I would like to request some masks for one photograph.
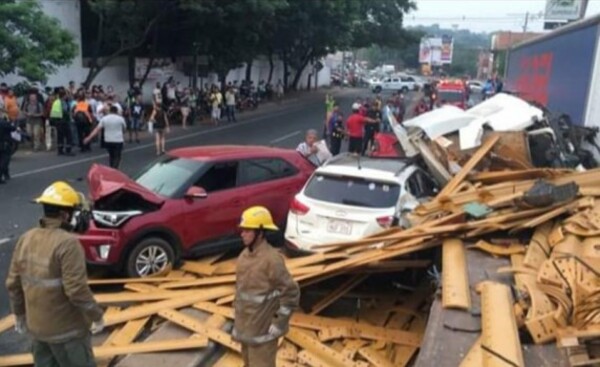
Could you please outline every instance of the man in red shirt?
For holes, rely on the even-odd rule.
[[[364,128],[367,123],[377,123],[380,121],[361,115],[359,111],[362,105],[356,103],[352,105],[352,114],[348,118],[346,122],[346,128],[348,133],[349,139],[349,143],[348,152],[356,154],[361,154],[363,148],[363,144]]]

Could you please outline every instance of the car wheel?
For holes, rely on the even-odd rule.
[[[167,241],[157,237],[150,237],[143,240],[136,245],[130,253],[127,260],[126,269],[127,276],[135,278],[148,276],[165,270],[169,265],[173,265],[175,260],[175,254],[173,249]]]
[[[377,86],[374,90],[375,93],[381,93],[382,89],[379,85],[378,88]]]
[[[403,87],[401,91],[402,91],[403,94],[405,94],[409,91],[407,87],[405,87],[407,86]]]

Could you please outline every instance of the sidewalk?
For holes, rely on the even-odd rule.
[[[256,110],[240,112],[236,110],[236,115],[238,122],[242,122],[250,118],[258,117],[295,106],[300,102],[312,100],[318,97],[323,98],[326,93],[336,93],[326,89],[320,89],[316,91],[296,91],[288,93],[282,102],[270,101],[261,103]],[[188,125],[187,129],[183,129],[181,125],[172,125],[167,140],[179,137],[191,133],[210,128],[219,127],[232,124],[228,122],[226,118],[222,118],[221,122],[217,125],[213,125],[209,116],[202,116],[202,118],[196,120],[192,125]],[[21,145],[11,160],[13,164],[24,159],[56,156],[56,150],[55,146],[49,151],[44,150],[35,153],[28,142],[25,146]],[[128,143],[128,132],[125,133],[125,144],[124,149],[154,142],[154,135],[149,133],[146,129],[139,132],[140,143]],[[104,154],[104,149],[100,148],[99,143],[92,143],[92,152],[88,153],[79,153],[77,147],[73,148],[77,157],[89,157],[100,151]],[[60,157],[62,160],[75,157]]]

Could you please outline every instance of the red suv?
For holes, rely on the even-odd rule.
[[[208,146],[178,149],[170,152],[145,168],[133,180],[120,171],[99,165],[93,165],[88,175],[90,194],[93,201],[93,220],[88,231],[80,237],[88,262],[94,265],[105,265],[113,267],[131,277],[146,276],[160,271],[170,264],[176,264],[182,257],[229,250],[240,246],[237,226],[243,209],[256,205],[263,205],[270,209],[277,224],[284,228],[290,201],[303,186],[316,167],[294,150],[249,146]]]

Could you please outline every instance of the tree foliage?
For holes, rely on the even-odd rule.
[[[56,71],[57,67],[69,64],[76,55],[77,48],[70,33],[62,28],[57,20],[44,14],[38,3],[33,0],[16,1],[12,0],[1,0],[0,5],[0,54],[0,76],[11,73],[15,73],[32,81],[46,82],[48,76]]]

